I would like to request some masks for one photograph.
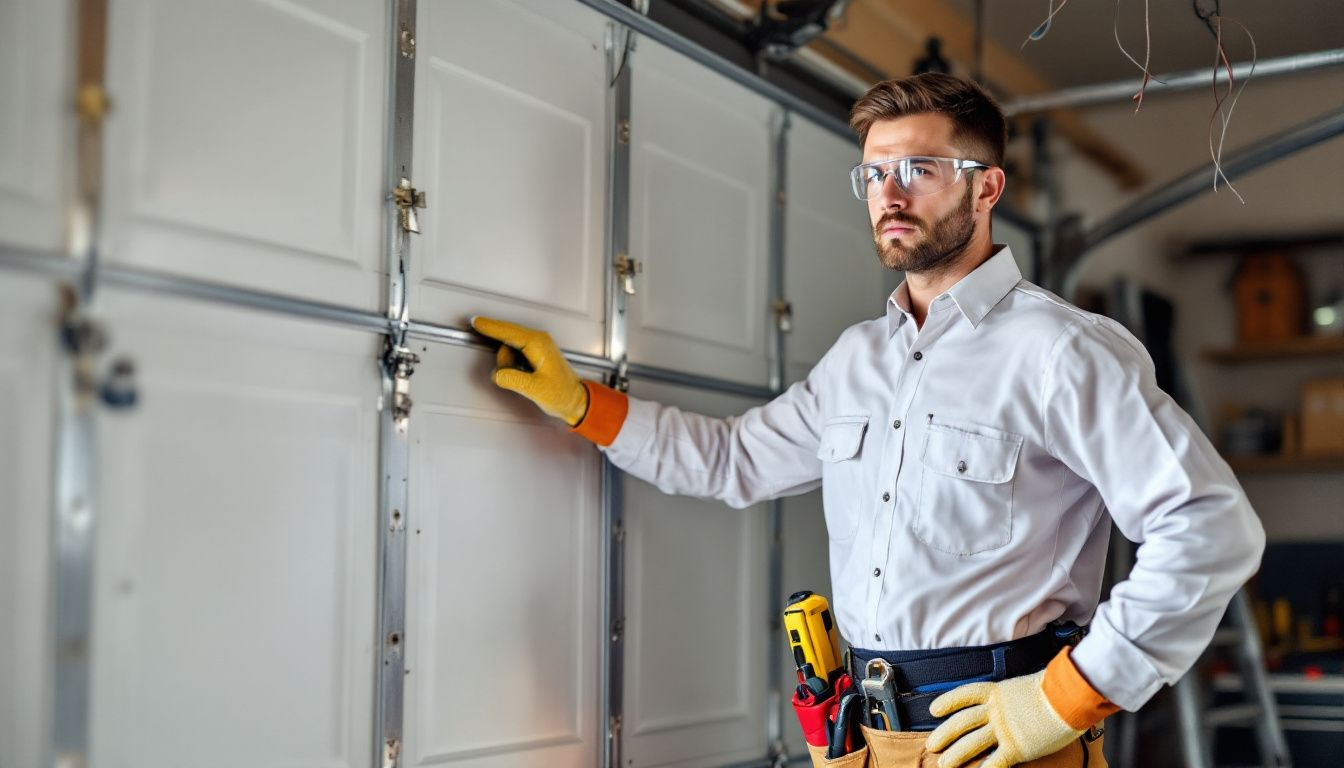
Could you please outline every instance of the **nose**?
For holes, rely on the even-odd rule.
[[[881,209],[885,211],[900,210],[908,206],[909,199],[907,194],[900,184],[894,172],[888,172],[883,177],[878,198]]]

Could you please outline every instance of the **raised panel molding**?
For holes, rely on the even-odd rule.
[[[579,621],[591,604],[591,575],[584,568],[593,559],[591,526],[582,519],[596,512],[592,457],[560,442],[573,442],[547,425],[464,408],[421,405],[422,445],[417,513],[424,552],[415,591],[420,606],[418,670],[420,706],[417,724],[424,743],[415,762],[423,765],[582,743],[585,739],[585,673],[592,668],[587,646],[591,629]],[[524,472],[529,481],[509,487],[493,481]],[[554,491],[569,490],[569,499]]]
[[[368,34],[285,0],[256,0],[227,4],[173,0],[141,0],[134,101],[132,209],[137,217],[359,265],[354,228],[358,196],[357,159],[361,151],[358,114],[370,106],[361,87]]]
[[[73,140],[73,115],[68,103],[69,39],[66,23],[71,4],[36,0],[8,0],[0,3],[0,243],[51,251],[61,248],[64,235],[62,191]]]
[[[297,764],[350,768],[365,764],[368,756],[351,752],[350,725],[367,721],[354,714],[356,692],[367,687],[353,680],[370,662],[362,618],[370,612],[356,583],[369,581],[366,531],[370,505],[370,457],[357,455],[364,412],[359,401],[208,385],[168,379],[145,381],[144,411],[106,436],[100,452],[107,463],[101,540],[107,563],[99,563],[98,596],[105,634],[95,663],[109,690],[100,697],[108,763],[114,766],[169,766],[182,764],[184,753],[197,766],[249,764],[279,768]],[[212,446],[196,443],[208,433]]]
[[[625,758],[634,766],[669,765],[705,767],[737,763],[764,757],[767,686],[763,649],[769,640],[766,614],[767,572],[765,505],[733,510],[716,501],[665,495],[649,484],[630,477],[624,482],[626,526]],[[757,403],[743,398],[641,381],[632,382],[632,395],[722,418],[741,414]]]
[[[631,361],[726,379],[762,384],[768,379],[766,343],[768,256],[768,214],[771,105],[759,96],[651,41],[642,41],[632,59],[631,220],[632,256],[644,262],[644,274],[635,281],[639,292],[630,302],[629,351]]]
[[[417,316],[464,326],[471,314],[489,315],[547,330],[563,348],[598,355],[604,350],[606,149],[607,125],[604,36],[608,20],[578,3],[543,0],[462,0],[420,5],[417,48],[416,177],[430,193],[412,266],[413,304]]]
[[[424,282],[474,291],[586,318],[592,303],[591,291],[598,289],[584,263],[600,236],[591,229],[593,127],[589,119],[439,58],[433,58],[430,106],[434,131],[430,138],[436,190],[441,190],[445,200],[428,214],[436,245],[425,255]],[[482,152],[475,131],[489,125],[490,142],[508,153]]]
[[[113,104],[105,133],[105,249],[107,261],[371,310],[380,306],[386,190],[383,178],[387,70],[385,31],[388,21],[386,6],[359,0],[129,0],[109,5],[107,80]]]
[[[884,315],[886,298],[900,277],[882,266],[875,253],[867,209],[851,192],[846,174],[861,157],[855,142],[838,138],[805,119],[794,116],[788,137],[787,186],[785,233],[785,292],[794,309],[794,329],[785,336],[786,383],[803,378],[845,329],[858,322]]]
[[[599,761],[600,599],[600,466],[597,452],[555,420],[542,416],[530,402],[490,385],[493,356],[474,349],[434,346],[423,350],[414,385],[421,392],[411,424],[411,532],[408,555],[406,734],[405,759],[408,765],[484,768],[505,764],[516,766],[593,765]]]
[[[643,290],[636,295],[638,324],[641,329],[750,353],[760,337],[759,260],[750,257],[759,251],[758,224],[762,193],[737,179],[682,157],[652,143],[640,145],[641,160],[647,165],[643,175],[641,217],[645,223],[639,251],[646,255]],[[732,225],[711,230],[706,223],[728,221]]]
[[[278,768],[306,765],[341,768],[367,765],[373,751],[377,474],[377,336],[315,323],[108,288],[99,301],[117,353],[135,361],[140,399],[134,410],[100,415],[98,517],[95,593],[97,624],[93,654],[91,764],[115,768],[260,766]]]
[[[630,653],[634,667],[645,672],[667,668],[664,660],[648,657],[644,650],[649,647],[650,625],[665,623],[676,630],[666,633],[693,658],[711,655],[699,642],[714,635],[739,641],[735,650],[733,687],[720,677],[706,676],[703,669],[695,666],[681,670],[678,682],[690,682],[688,689],[701,687],[728,695],[718,702],[698,701],[696,708],[678,710],[677,692],[660,687],[656,692],[643,685],[628,705],[628,733],[633,737],[708,725],[716,725],[750,719],[749,675],[753,654],[748,643],[740,640],[750,636],[751,611],[739,609],[753,606],[752,579],[747,570],[758,564],[752,560],[752,536],[759,510],[723,510],[717,502],[660,498],[661,505],[680,508],[632,512],[639,520],[639,533],[631,539],[627,580],[632,588],[627,598],[627,622],[630,626]],[[657,557],[653,543],[660,537],[649,532],[662,524],[697,528],[695,561],[703,565],[679,569],[673,594],[662,591],[656,596],[644,590],[659,590],[658,577],[669,573],[656,573],[644,567],[648,559]],[[695,629],[686,625],[697,618],[695,605],[725,594],[723,574],[708,567],[711,562],[731,562],[737,566],[730,575],[737,606],[735,626]],[[653,487],[631,478],[626,484],[639,484],[636,498],[661,493]],[[682,560],[686,549],[662,546],[662,552]],[[719,536],[708,535],[705,527],[719,528]],[[723,648],[710,653],[721,657]],[[653,702],[671,705],[659,708]],[[677,605],[683,599],[689,605]]]

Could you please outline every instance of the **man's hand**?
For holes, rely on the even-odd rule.
[[[588,408],[588,392],[549,335],[545,332],[502,321],[477,316],[471,319],[472,327],[481,334],[502,342],[497,354],[496,368],[492,376],[493,382],[501,388],[518,393],[531,400],[547,414],[562,419],[572,427],[582,421]],[[533,370],[523,370],[519,364],[519,351]]]
[[[939,768],[954,768],[965,765],[982,752],[994,748],[980,768],[1006,768],[1055,753],[1079,739],[1084,732],[1065,722],[1050,703],[1042,686],[1046,671],[1000,681],[967,684],[941,695],[930,704],[930,712],[938,718],[957,712],[929,735],[926,745],[929,750],[943,753],[939,760]]]

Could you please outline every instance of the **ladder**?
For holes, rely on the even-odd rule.
[[[1200,682],[1201,665],[1197,663],[1174,687],[1183,754],[1187,768],[1213,768],[1212,755],[1213,736],[1218,728],[1253,726],[1259,748],[1260,765],[1269,768],[1290,768],[1291,762],[1277,707],[1264,664],[1263,651],[1248,597],[1243,589],[1237,592],[1230,603],[1223,626],[1215,634],[1210,648],[1233,648],[1243,681],[1244,703],[1208,707]]]

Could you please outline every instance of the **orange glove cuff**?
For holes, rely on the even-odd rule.
[[[1046,699],[1062,720],[1076,730],[1087,730],[1120,709],[1100,695],[1083,676],[1069,656],[1071,648],[1065,646],[1047,666],[1041,685]]]
[[[583,380],[582,384],[588,391],[588,408],[582,419],[569,430],[603,447],[610,445],[618,434],[628,413],[628,398],[624,393],[590,380]]]

